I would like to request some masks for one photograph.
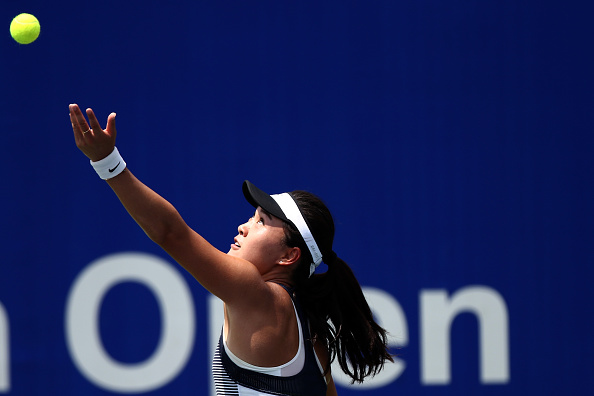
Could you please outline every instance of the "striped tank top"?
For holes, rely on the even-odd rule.
[[[299,348],[296,356],[289,362],[277,367],[257,367],[243,361],[235,356],[227,347],[222,332],[213,360],[213,374],[217,396],[259,396],[276,395],[299,396],[324,396],[326,392],[326,384],[322,369],[311,342],[308,323],[297,301],[294,297],[291,289],[281,285],[290,294],[298,321],[300,333],[299,340]]]

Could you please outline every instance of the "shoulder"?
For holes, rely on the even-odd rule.
[[[272,367],[286,363],[296,354],[299,346],[299,335],[296,315],[291,297],[287,291],[281,286],[272,282],[265,282],[268,290],[268,299],[252,307],[242,307],[232,304],[225,304],[225,311],[227,338],[227,344],[236,356],[251,364],[266,367]]]
[[[242,298],[235,298],[230,301],[225,301],[226,313],[233,319],[235,323],[242,323],[242,328],[251,327],[256,330],[264,326],[268,326],[272,323],[277,323],[274,327],[282,326],[286,321],[290,321],[295,315],[291,296],[287,290],[279,284],[274,282],[265,282],[250,289],[245,290]]]
[[[269,320],[281,320],[283,324],[295,318],[295,311],[292,298],[292,290],[288,287],[275,282],[267,281],[264,287],[265,291],[262,294],[260,303],[256,310],[265,316]]]

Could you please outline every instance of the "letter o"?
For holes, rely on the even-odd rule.
[[[165,385],[178,375],[185,366],[191,354],[195,333],[195,316],[191,293],[183,277],[167,262],[155,256],[142,253],[122,253],[103,257],[91,263],[75,280],[67,300],[65,323],[67,345],[75,366],[89,381],[102,388],[113,392],[130,393],[148,392]],[[161,316],[161,333],[157,348],[149,358],[142,362],[131,364],[123,364],[114,360],[105,350],[101,340],[98,321],[102,301],[107,292],[119,282],[140,282],[153,292],[159,305]]]

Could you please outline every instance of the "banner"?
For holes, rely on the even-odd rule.
[[[240,186],[245,179],[272,194],[301,189],[320,195],[336,219],[335,252],[353,268],[377,319],[388,331],[395,362],[361,385],[352,385],[335,365],[333,374],[339,395],[584,394],[594,387],[589,368],[594,353],[592,307],[593,248],[593,106],[592,5],[583,2],[429,1],[318,2],[161,1],[5,2],[2,12],[6,30],[0,44],[2,138],[0,164],[3,171],[0,282],[0,395],[213,394],[210,363],[222,324],[222,305],[143,233],[75,145],[67,109],[70,102],[94,110],[103,126],[111,112],[116,112],[117,146],[132,173],[176,207],[188,224],[223,252],[254,209],[244,200]],[[17,44],[9,34],[10,20],[23,11],[38,17],[41,35],[31,44]]]

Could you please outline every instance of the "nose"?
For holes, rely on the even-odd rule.
[[[238,226],[238,229],[239,235],[244,236],[245,236],[248,234],[249,228],[249,219],[248,221]]]

